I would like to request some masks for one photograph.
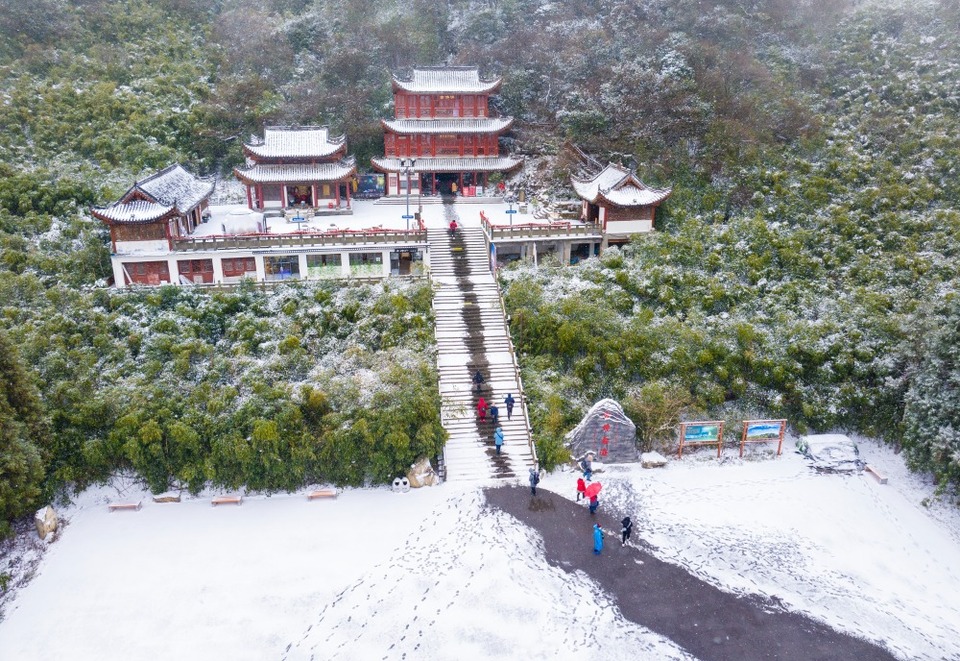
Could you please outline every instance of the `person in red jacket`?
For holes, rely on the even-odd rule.
[[[585,497],[586,486],[583,477],[577,479],[577,502],[578,502]]]
[[[477,404],[477,411],[480,422],[485,422],[486,415],[487,409],[487,405],[483,397],[480,397]]]

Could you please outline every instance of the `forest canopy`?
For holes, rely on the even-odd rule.
[[[390,76],[416,65],[475,65],[504,82],[495,110],[517,120],[501,149],[529,159],[524,173],[509,183],[545,205],[571,198],[561,146],[569,139],[600,158],[637,166],[643,181],[675,188],[651,235],[575,267],[507,271],[503,281],[542,458],[549,464],[564,459],[560,439],[595,398],[610,395],[635,406],[646,398],[710,416],[786,416],[795,430],[843,428],[882,437],[904,449],[913,468],[932,472],[945,491],[960,480],[958,366],[951,353],[957,326],[960,129],[960,5],[954,0],[907,2],[623,0],[390,0],[335,3],[324,0],[0,0],[0,332],[14,348],[7,368],[19,392],[36,393],[36,430],[4,408],[3,442],[17,448],[16,479],[3,477],[31,507],[66,485],[81,485],[119,469],[136,470],[153,489],[210,483],[279,490],[313,478],[352,484],[387,478],[414,454],[435,454],[443,442],[434,370],[429,287],[415,284],[350,287],[308,284],[266,292],[110,291],[108,235],[87,209],[114,199],[136,179],[178,160],[203,176],[224,177],[242,158],[240,143],[266,123],[325,124],[345,133],[361,167],[383,150],[381,120],[392,112]],[[373,400],[346,374],[321,368],[331,351],[349,358],[344,364],[403,397]]]

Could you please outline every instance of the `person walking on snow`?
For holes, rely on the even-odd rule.
[[[593,529],[594,547],[593,551],[595,555],[601,555],[603,547],[604,537],[603,532],[599,524],[595,524]]]
[[[512,395],[508,393],[507,397],[505,398],[505,402],[507,413],[507,417],[509,421],[512,415],[512,411],[514,406],[515,401]]]
[[[480,397],[477,404],[477,411],[480,422],[485,422],[487,409],[487,405],[483,397]]]
[[[478,369],[472,378],[473,383],[476,385],[476,390],[478,393],[481,392],[481,387],[484,382],[484,378],[480,370]]]
[[[532,496],[536,496],[536,487],[540,480],[539,473],[536,468],[529,468],[529,481],[530,483]]]
[[[494,402],[490,407],[490,413],[493,425],[498,425],[499,419],[499,410],[496,404]]]
[[[496,450],[496,454],[499,455],[501,454],[501,450],[504,440],[504,435],[502,429],[498,426],[495,430],[493,436],[495,444]]]
[[[599,503],[598,498],[596,494],[595,494],[590,497],[590,501],[589,510],[591,515],[594,515],[598,507]]]
[[[578,502],[585,497],[586,486],[583,477],[577,479],[577,502]]]
[[[622,545],[625,545],[626,541],[630,538],[632,531],[632,522],[629,516],[627,516],[621,521],[622,527]]]

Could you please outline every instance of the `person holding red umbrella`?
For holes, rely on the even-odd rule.
[[[585,494],[589,499],[589,509],[591,515],[595,514],[599,504],[598,495],[602,487],[601,483],[597,482],[593,482],[587,486],[585,490]]]

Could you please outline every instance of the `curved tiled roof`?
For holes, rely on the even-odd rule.
[[[513,118],[507,117],[505,118],[466,118],[444,119],[407,119],[381,120],[384,127],[392,132],[402,134],[461,134],[498,133],[508,130],[513,122]]]
[[[658,204],[669,197],[673,188],[659,189],[651,188],[642,183],[631,171],[614,164],[610,164],[598,174],[586,180],[571,176],[571,182],[577,194],[582,198],[594,204],[603,201],[618,207],[647,206]]]
[[[253,156],[264,158],[320,158],[332,156],[345,147],[345,136],[330,137],[328,127],[265,127],[264,136],[262,143],[244,143],[244,149]]]
[[[491,81],[480,80],[478,67],[424,67],[413,69],[411,77],[405,81],[397,76],[393,76],[393,88],[413,93],[492,93],[500,86],[502,79],[498,78]]]
[[[163,205],[140,199],[124,203],[119,202],[104,208],[94,208],[91,212],[95,217],[108,223],[137,224],[143,224],[157,221],[167,216],[176,214],[177,210],[175,206]]]
[[[211,194],[214,187],[213,182],[204,182],[198,179],[179,164],[174,164],[139,182],[124,195],[121,201],[128,201],[135,191],[142,191],[159,203],[176,206],[180,212],[187,213]]]
[[[415,160],[413,172],[504,172],[512,170],[521,165],[519,160],[507,157],[420,157]],[[371,158],[372,165],[378,170],[385,172],[398,172],[402,170],[400,159],[388,157]]]
[[[210,196],[214,187],[213,182],[205,182],[197,178],[179,164],[174,164],[136,183],[115,203],[106,207],[92,209],[92,215],[108,223],[140,224],[159,220],[169,215],[178,215],[188,213]]]
[[[234,174],[239,180],[248,184],[330,182],[342,180],[352,176],[356,171],[355,161],[352,157],[331,163],[307,164],[256,164],[246,169],[234,168]]]

